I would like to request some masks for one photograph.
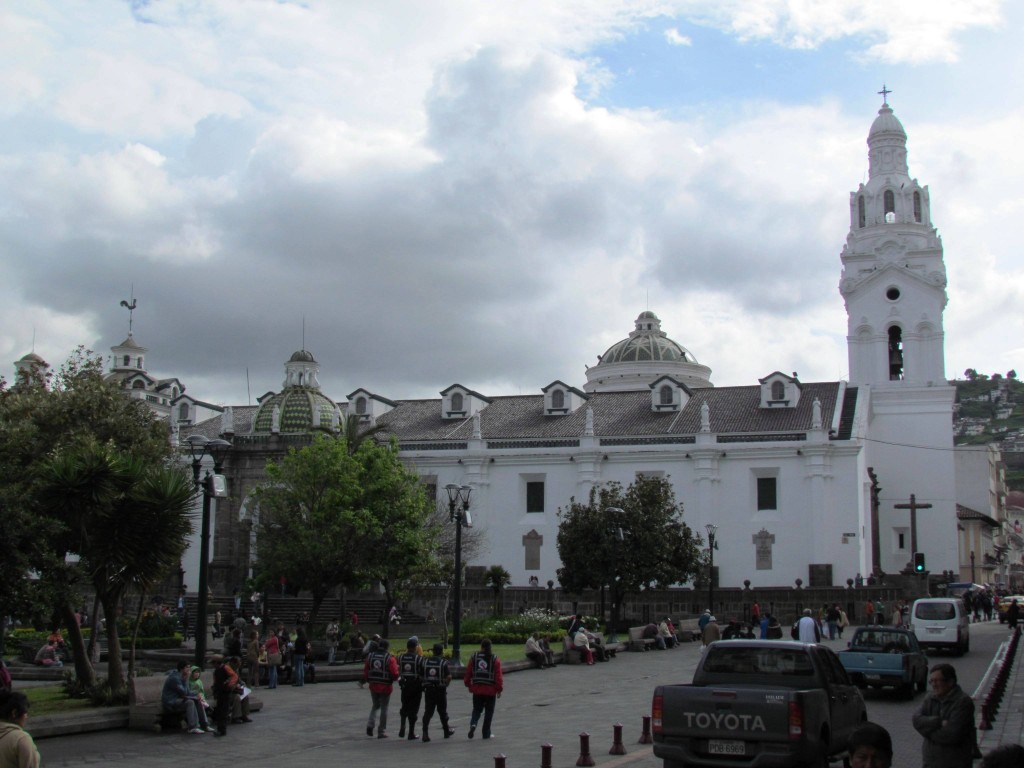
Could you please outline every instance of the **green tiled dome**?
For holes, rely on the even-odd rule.
[[[253,431],[257,433],[271,433],[274,406],[280,406],[280,432],[285,433],[299,433],[308,432],[312,428],[314,409],[319,409],[320,426],[326,428],[330,426],[336,406],[334,402],[324,395],[318,389],[293,386],[285,389],[261,404],[253,420]]]
[[[640,314],[635,322],[635,329],[628,338],[622,340],[613,345],[601,356],[599,364],[607,364],[631,362],[653,362],[662,361],[685,362],[696,362],[694,357],[687,349],[668,337],[661,329],[660,321],[656,314],[648,310]]]

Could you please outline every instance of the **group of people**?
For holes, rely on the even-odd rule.
[[[201,678],[202,670],[186,661],[180,661],[166,679],[161,694],[161,705],[164,712],[183,714],[189,734],[211,733],[217,736],[226,736],[228,723],[250,723],[249,690],[240,679],[242,663],[240,657],[234,656],[222,659],[214,669],[212,691],[215,703],[211,704],[207,697],[204,684]]]
[[[405,653],[397,657],[390,653],[388,640],[374,636],[364,662],[363,684],[368,685],[372,704],[366,728],[367,735],[382,739],[388,737],[387,728],[388,709],[394,683],[398,682],[401,691],[400,728],[398,737],[412,740],[421,739],[425,743],[430,742],[429,725],[436,711],[441,722],[444,738],[449,738],[455,733],[449,724],[447,690],[452,678],[450,662],[444,657],[444,646],[439,643],[434,645],[430,656],[425,657],[417,637],[408,638]],[[496,701],[503,689],[503,676],[500,660],[493,654],[491,641],[484,638],[478,651],[472,654],[465,668],[464,683],[472,695],[472,711],[468,737],[472,739],[482,715],[482,738],[488,739],[493,736],[491,728]],[[425,701],[424,712],[421,724],[421,736],[415,734],[420,705]]]

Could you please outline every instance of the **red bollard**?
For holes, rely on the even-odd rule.
[[[622,729],[623,727],[621,723],[616,723],[613,727],[613,743],[609,753],[611,755],[624,755],[626,752],[622,739]]]
[[[589,738],[589,734],[584,732],[579,735],[580,739],[580,755],[575,764],[577,766],[595,766],[596,764],[590,753]]]
[[[989,707],[989,703],[986,698],[981,705],[981,715],[980,722],[978,726],[978,730],[991,730],[992,728],[990,720]]]
[[[505,763],[506,759],[506,755],[502,754],[494,755],[494,768],[506,768]]]
[[[650,744],[654,742],[651,734],[651,716],[647,715],[642,716],[643,721],[642,734],[638,742],[641,744]]]
[[[542,762],[540,768],[552,768],[552,752],[553,746],[549,743],[541,746],[542,754]]]

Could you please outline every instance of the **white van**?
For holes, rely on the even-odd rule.
[[[910,629],[915,635],[921,648],[935,648],[952,650],[959,656],[969,651],[969,617],[962,600],[958,598],[923,598],[915,601],[911,610]]]

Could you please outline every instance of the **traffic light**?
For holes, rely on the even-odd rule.
[[[925,554],[922,552],[914,552],[914,573],[925,573]]]

